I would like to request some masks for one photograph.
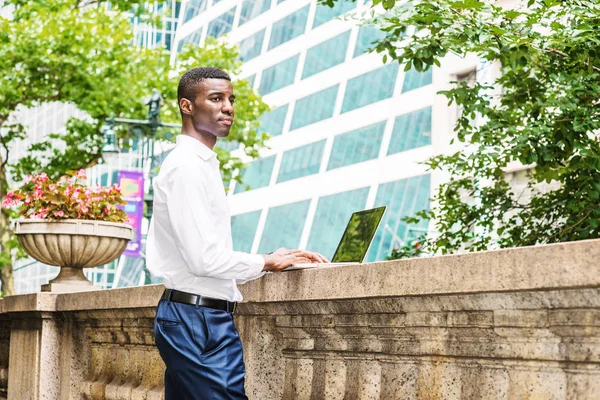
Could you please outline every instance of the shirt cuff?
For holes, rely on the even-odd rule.
[[[265,261],[262,255],[254,254],[248,254],[247,262],[250,270],[248,275],[248,280],[254,279],[262,275],[263,270],[265,263]]]

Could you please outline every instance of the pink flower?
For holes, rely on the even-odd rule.
[[[24,182],[24,184],[27,184],[31,182],[32,180],[32,176],[29,174],[28,174],[25,179]]]
[[[80,169],[77,174],[76,177],[79,179],[87,179],[86,173],[84,169]]]
[[[48,188],[50,191],[54,191],[56,190],[56,186],[54,184],[50,184],[48,187]]]
[[[55,213],[54,211],[54,216],[58,217],[62,217],[64,216],[64,212],[62,211],[56,211]]]
[[[30,219],[45,219],[47,215],[45,213],[39,212],[41,213],[33,213],[30,215]]]
[[[35,190],[33,194],[33,197],[36,198],[41,198],[43,194],[44,193],[40,190]]]
[[[42,172],[39,177],[39,181],[42,182],[44,182],[48,180],[49,178],[45,172]]]
[[[80,209],[82,213],[87,213],[89,210],[89,208],[85,206],[80,206]]]
[[[107,205],[104,209],[104,212],[107,214],[111,213],[110,212],[110,210],[108,206]]]
[[[32,199],[29,197],[27,197],[24,202],[27,206],[28,205],[31,203]]]
[[[417,241],[414,241],[412,244],[415,249],[417,249],[417,250],[421,248],[421,244]]]

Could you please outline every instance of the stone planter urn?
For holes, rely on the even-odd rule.
[[[15,233],[25,252],[38,261],[49,265],[62,267],[58,276],[47,284],[42,286],[42,292],[71,292],[101,289],[86,278],[83,272],[83,268],[91,268],[107,264],[120,256],[134,235],[133,228],[129,224],[107,222],[91,220],[69,220],[51,221],[30,219],[23,219],[16,222]]]

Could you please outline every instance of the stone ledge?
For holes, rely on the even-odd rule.
[[[38,292],[40,293],[24,294],[25,295],[8,296],[0,299],[0,313],[25,312],[33,311],[46,312],[51,312],[56,311],[56,302],[58,294]]]
[[[311,301],[378,298],[489,293],[544,290],[593,288],[600,286],[600,240],[584,241],[465,254],[380,262],[360,265],[293,271],[268,275],[240,286],[246,304]],[[0,314],[31,311],[50,312],[97,310],[112,310],[134,308],[155,307],[164,288],[162,284],[148,286],[74,293],[39,293],[7,297],[0,300]]]
[[[462,254],[381,262],[359,265],[295,271],[268,275],[260,279],[249,282],[240,287],[246,302],[282,302],[291,301],[349,299],[404,296],[420,296],[424,295],[543,290],[594,287],[600,286],[600,239],[583,241]]]
[[[150,307],[155,308],[164,289],[164,285],[150,285],[139,287],[69,293],[54,293],[42,292],[7,297],[0,299],[0,314],[36,311],[37,312],[55,312],[97,310],[114,310]]]

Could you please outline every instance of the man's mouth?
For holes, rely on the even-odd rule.
[[[231,126],[233,122],[233,118],[223,118],[218,121],[226,125]]]

